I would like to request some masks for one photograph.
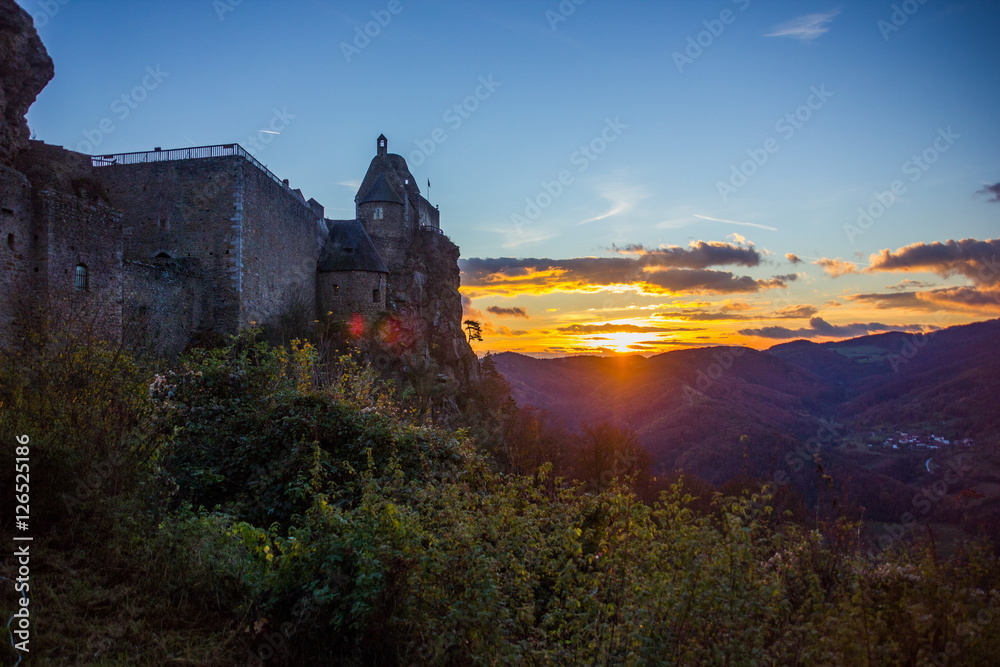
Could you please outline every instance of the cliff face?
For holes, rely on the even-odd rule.
[[[460,273],[458,266],[459,248],[444,235],[431,231],[419,231],[411,242],[403,261],[389,277],[389,292],[386,311],[381,321],[375,324],[376,336],[370,340],[372,347],[368,348],[372,360],[385,375],[417,390],[418,394],[433,398],[435,413],[441,417],[458,410],[453,398],[479,379],[478,360],[467,340],[462,324],[462,305],[459,291]]]
[[[438,367],[443,375],[465,386],[478,378],[478,361],[468,342],[462,323],[463,310],[460,293],[459,248],[444,235],[431,231],[419,231],[406,264],[407,272],[398,283],[406,295],[406,302],[396,304],[396,308],[408,319],[415,323],[420,334],[418,340],[423,353]]]
[[[28,146],[29,132],[25,114],[40,92],[54,75],[54,65],[34,27],[32,19],[14,0],[0,0],[0,163],[10,165],[17,153]]]

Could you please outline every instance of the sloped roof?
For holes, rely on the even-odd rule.
[[[356,220],[325,220],[330,232],[319,258],[317,270],[321,272],[346,271],[363,271],[387,273],[389,272],[360,221]]]
[[[392,187],[383,174],[379,174],[368,191],[358,203],[379,202],[403,203],[403,201]]]

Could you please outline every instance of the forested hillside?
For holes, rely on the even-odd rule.
[[[727,497],[677,480],[657,489],[633,434],[607,423],[590,426],[578,436],[560,430],[538,413],[514,409],[489,357],[479,387],[469,387],[463,400],[469,428],[449,432],[432,425],[413,391],[387,386],[356,356],[322,358],[308,342],[272,348],[249,333],[220,348],[195,350],[172,364],[139,360],[99,343],[51,334],[36,341],[30,354],[6,353],[0,366],[0,431],[5,442],[28,434],[32,464],[32,657],[47,664],[691,664],[985,664],[1000,650],[1000,569],[989,543],[971,541],[949,559],[939,554],[930,531],[867,541],[856,524],[825,510],[805,525],[775,507],[775,486]],[[785,373],[786,387],[821,388],[813,375],[749,351],[733,365],[742,372]],[[733,388],[766,406],[781,400],[761,389]],[[3,486],[12,486],[12,447],[3,448]],[[798,399],[804,412],[826,400],[821,391]],[[767,428],[806,428],[778,414]],[[12,580],[17,566],[8,554],[0,574]],[[619,382],[621,406],[637,390]],[[536,464],[546,451],[561,452],[555,463]],[[13,596],[3,595],[1,613],[10,618]],[[638,427],[653,415],[636,411],[630,417]]]

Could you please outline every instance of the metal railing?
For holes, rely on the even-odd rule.
[[[289,186],[238,144],[224,144],[186,148],[125,153],[91,156],[92,165],[96,167],[137,164],[166,161],[234,156],[242,157],[259,169],[280,185],[290,190]]]

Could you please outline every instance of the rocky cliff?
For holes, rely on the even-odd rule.
[[[13,0],[0,0],[0,163],[10,165],[17,153],[27,147],[30,134],[25,118],[25,114],[40,92],[54,75],[54,65],[34,27],[32,18]]]
[[[385,375],[403,387],[410,387],[427,400],[426,407],[435,419],[446,421],[459,413],[458,399],[479,381],[479,362],[467,339],[462,324],[463,309],[460,294],[459,248],[444,235],[432,230],[420,230],[405,253],[405,259],[389,279],[390,289],[386,312],[374,326],[375,336],[356,339],[369,358]]]
[[[467,340],[462,324],[463,311],[460,292],[459,248],[442,234],[430,230],[418,232],[406,264],[408,270],[401,284],[406,294],[406,301],[394,303],[394,307],[409,320],[415,323],[421,352],[429,359],[449,378],[465,384],[478,378],[478,361]]]

